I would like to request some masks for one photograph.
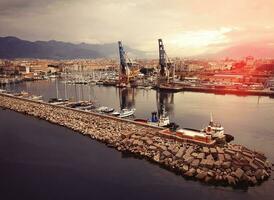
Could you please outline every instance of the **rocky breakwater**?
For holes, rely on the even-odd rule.
[[[120,151],[132,153],[135,155],[147,158],[147,159],[176,172],[186,177],[190,177],[205,182],[217,184],[226,184],[234,186],[243,185],[256,185],[267,179],[270,175],[271,171],[271,165],[264,154],[250,150],[242,145],[228,144],[220,146],[209,147],[196,144],[177,141],[174,139],[162,137],[158,134],[159,129],[119,119],[103,116],[97,114],[78,111],[58,106],[54,106],[44,103],[40,103],[18,98],[11,97],[4,95],[0,95],[0,106],[6,108],[37,117],[69,128],[97,140],[104,142],[109,146],[113,147]]]

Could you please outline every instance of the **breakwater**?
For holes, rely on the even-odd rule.
[[[159,164],[171,170],[174,170],[185,176],[194,178],[202,181],[218,183],[225,183],[233,185],[237,185],[241,183],[256,184],[266,179],[270,174],[270,164],[263,154],[250,150],[240,145],[227,144],[223,146],[206,147],[195,144],[183,142],[179,142],[170,138],[160,137],[158,133],[160,129],[143,125],[129,121],[101,115],[94,113],[89,113],[43,103],[36,102],[5,95],[0,95],[0,106],[6,108],[37,117],[48,121],[54,123],[65,126],[90,137],[106,143],[106,144],[115,148],[120,151],[130,152],[136,155],[145,157],[150,160]]]

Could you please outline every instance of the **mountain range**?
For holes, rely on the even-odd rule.
[[[85,43],[75,44],[71,43],[52,40],[48,41],[37,41],[33,42],[25,40],[22,40],[16,37],[10,36],[6,37],[0,37],[0,58],[12,59],[15,58],[29,58],[52,59],[79,59],[104,58],[118,58],[118,43],[96,44],[89,44]],[[253,56],[256,58],[274,58],[274,45],[270,45],[265,43],[251,43],[247,44],[241,44],[226,48],[216,53],[212,54],[205,54],[197,56],[192,56],[198,58],[227,58],[225,57],[234,58],[240,58],[248,56]],[[143,58],[147,57],[147,53],[124,45],[124,47],[129,56],[135,58],[133,57]],[[156,57],[157,52],[155,52]]]
[[[29,58],[52,59],[73,59],[96,58],[109,57],[109,58],[118,56],[118,43],[98,44],[90,44],[84,43],[76,44],[52,40],[48,41],[37,41],[33,42],[20,39],[16,37],[9,36],[7,37],[0,37],[0,58],[12,59],[15,58]],[[144,57],[144,52],[125,46],[124,47],[131,55],[137,57]]]

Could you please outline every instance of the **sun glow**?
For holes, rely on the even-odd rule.
[[[224,27],[217,30],[208,30],[192,31],[188,31],[181,33],[173,35],[170,40],[171,43],[180,47],[189,47],[194,48],[201,47],[205,47],[212,44],[226,43],[230,40],[227,38],[225,34],[231,32],[232,30],[233,29]]]

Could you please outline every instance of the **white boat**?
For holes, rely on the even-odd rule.
[[[116,111],[115,111],[110,114],[113,116],[119,116],[120,114],[120,112]]]
[[[114,108],[106,107],[106,108],[101,110],[101,112],[108,113],[112,113],[114,110]]]
[[[211,119],[208,126],[204,129],[202,131],[209,135],[210,135],[214,138],[224,139],[223,138],[225,137],[224,132],[224,127],[223,127],[219,124],[214,122],[213,119],[212,113],[211,115]]]
[[[122,109],[120,113],[119,117],[122,118],[128,117],[134,115],[134,114],[136,110],[135,108],[131,109]]]
[[[35,95],[30,96],[30,99],[35,100],[39,101],[37,100],[42,100],[42,96],[41,95],[37,96]]]
[[[147,86],[143,89],[148,90],[152,89],[152,87],[151,86]]]
[[[169,117],[165,111],[162,112],[164,113],[160,115],[159,120],[157,117],[157,112],[152,112],[152,116],[149,120],[148,124],[161,127],[166,127],[170,124],[170,120]]]
[[[101,112],[109,107],[103,106],[100,107],[96,109],[96,110],[100,112]]]

